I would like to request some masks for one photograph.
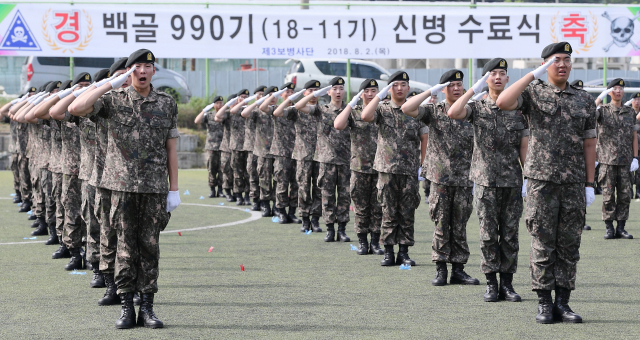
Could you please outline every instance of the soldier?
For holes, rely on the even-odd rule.
[[[600,169],[598,181],[603,190],[602,217],[605,223],[606,229],[604,239],[624,238],[629,239],[634,238],[624,228],[629,215],[629,205],[633,194],[632,181],[632,173],[638,169],[638,145],[635,112],[632,108],[621,104],[624,93],[625,81],[619,77],[609,82],[607,89],[600,94],[595,102],[596,106],[597,137],[596,154]],[[601,104],[607,94],[611,96],[611,103]],[[617,226],[614,233],[613,221],[617,221]]]
[[[243,101],[250,95],[248,89],[242,89],[237,93],[236,102],[233,107],[228,110],[231,122],[230,137],[229,147],[232,152],[231,164],[234,174],[233,192],[236,199],[236,205],[245,205],[250,203],[249,192],[249,188],[247,168],[247,153],[244,149],[245,123],[245,119],[237,113],[239,108],[243,105]],[[241,195],[245,193],[244,199]]]
[[[531,244],[530,267],[533,290],[538,294],[539,304],[536,319],[537,323],[553,323],[554,319],[574,323],[582,322],[582,318],[571,310],[568,304],[571,290],[575,289],[576,273],[582,229],[585,221],[585,207],[594,201],[593,188],[596,138],[596,107],[591,96],[570,86],[567,81],[571,70],[571,46],[566,41],[547,45],[542,52],[543,65],[526,75],[502,92],[495,103],[502,110],[521,110],[528,120],[530,132],[529,143],[523,174],[527,179],[527,203],[525,213],[525,222],[532,239]],[[548,75],[548,83],[538,80],[546,71]],[[556,289],[556,299],[554,305],[551,294],[552,289]]]
[[[150,328],[160,328],[164,325],[155,315],[153,308],[154,295],[157,291],[159,251],[159,233],[167,226],[171,211],[179,205],[177,150],[177,105],[171,96],[152,87],[151,80],[155,72],[155,57],[151,51],[142,49],[131,54],[126,63],[128,71],[93,91],[69,108],[73,115],[92,117],[98,115],[108,121],[108,148],[101,181],[102,185],[111,190],[111,224],[118,231],[115,280],[122,305],[120,318],[116,322],[116,328],[131,328],[136,325],[133,297],[135,291],[141,292],[141,304],[137,324]],[[128,78],[132,74],[132,86],[125,89],[119,88]]]
[[[460,120],[465,119],[473,124],[474,134],[474,145],[469,179],[475,183],[474,196],[480,226],[481,268],[486,277],[487,287],[484,297],[484,302],[495,302],[500,299],[515,302],[521,301],[521,297],[514,290],[512,284],[513,275],[516,271],[519,247],[518,236],[519,221],[523,211],[522,188],[523,184],[521,164],[525,162],[529,133],[525,119],[520,111],[502,111],[497,108],[495,101],[506,86],[509,80],[507,73],[508,63],[504,58],[494,58],[485,64],[482,71],[485,76],[451,106],[447,113],[450,118]],[[481,87],[487,83],[489,89],[487,98],[468,102],[471,97],[476,95],[476,91],[482,94]],[[497,280],[497,273],[500,273],[500,286]]]
[[[11,155],[11,160],[10,167],[13,177],[13,186],[15,193],[13,204],[22,203],[22,200],[20,188],[20,176],[18,164],[18,150],[17,146],[18,140],[18,123],[9,118],[9,109],[14,105],[25,98],[23,96],[13,100],[10,102],[5,104],[0,110],[0,117],[4,117],[9,120],[10,128],[10,134],[11,138],[9,146],[9,151]]]
[[[222,124],[215,121],[213,117],[218,110],[223,106],[223,100],[222,96],[216,96],[213,100],[212,104],[204,108],[193,121],[197,124],[204,123],[207,130],[207,137],[205,145],[205,149],[208,154],[207,164],[208,174],[208,183],[211,190],[209,198],[220,197],[223,195],[222,190],[222,176],[220,164],[220,145],[222,141],[224,128]],[[211,109],[215,110],[213,115],[209,114]],[[216,185],[218,188],[218,193],[216,193]]]
[[[359,247],[356,254],[362,255],[373,254],[380,255],[385,254],[379,244],[381,232],[382,212],[380,204],[377,198],[377,191],[378,173],[374,168],[374,164],[377,147],[378,129],[375,123],[363,121],[361,115],[362,111],[379,92],[378,83],[373,79],[365,79],[360,86],[360,91],[337,117],[334,122],[334,128],[342,130],[349,126],[351,130],[350,195],[353,202],[353,210],[355,215],[354,228],[359,240]],[[371,234],[371,244],[367,239],[367,234]],[[362,105],[357,104],[362,96]]]
[[[640,92],[633,94],[632,98],[624,105],[632,107],[636,115],[640,113]],[[634,174],[633,180],[633,184],[635,184],[636,188],[634,199],[640,199],[640,171],[636,170]],[[636,134],[640,134],[640,121],[636,120],[635,125],[636,123]]]
[[[436,277],[431,283],[435,286],[442,286],[446,284],[448,273],[446,262],[452,263],[451,284],[461,284],[476,285],[480,282],[463,271],[470,254],[467,242],[466,231],[467,223],[472,211],[472,190],[473,184],[469,179],[469,172],[473,150],[473,127],[469,122],[453,120],[446,115],[452,104],[462,96],[464,74],[455,68],[444,73],[440,79],[440,84],[408,101],[401,107],[404,113],[427,125],[429,129],[429,142],[427,146],[427,154],[423,168],[427,168],[425,177],[431,181],[431,186],[429,200],[430,216],[435,225],[432,243],[432,261],[436,263]],[[444,88],[445,101],[435,104],[419,105],[428,97]]]
[[[259,178],[257,170],[257,165],[258,157],[253,154],[255,139],[255,120],[249,120],[245,122],[245,141],[243,149],[247,154],[247,166],[249,193],[249,198],[252,200],[252,211],[260,211],[260,193]],[[261,99],[267,86],[261,85],[256,88],[253,95],[256,101],[257,100]],[[251,202],[245,202],[245,205],[250,205]],[[249,102],[245,100],[245,105]]]
[[[336,130],[333,123],[338,114],[345,108],[343,97],[345,96],[344,79],[340,77],[334,77],[325,88],[308,95],[295,104],[295,108],[300,112],[314,116],[318,119],[317,128],[317,140],[314,160],[319,162],[318,183],[322,197],[322,211],[323,219],[327,227],[327,234],[324,239],[325,243],[337,241],[346,242],[351,240],[346,234],[346,225],[349,220],[350,195],[348,186],[350,181],[349,161],[351,156],[350,143],[350,127],[343,130]],[[306,106],[313,98],[317,98],[328,93],[332,101],[328,104],[312,106]],[[334,224],[337,220],[338,224],[337,239]]]
[[[219,150],[221,154],[220,159],[221,159],[220,168],[222,175],[222,187],[225,192],[226,198],[228,202],[236,202],[236,197],[231,192],[233,189],[234,179],[233,171],[231,165],[231,150],[229,146],[231,134],[231,120],[228,115],[224,118],[229,106],[236,103],[236,94],[232,94],[228,96],[227,101],[216,113],[214,120],[223,125],[223,135]]]
[[[18,169],[20,181],[20,189],[22,202],[20,206],[19,212],[27,212],[31,210],[32,201],[32,194],[31,177],[29,173],[29,160],[26,155],[27,150],[28,138],[27,124],[16,122],[17,140],[16,146],[18,157]],[[9,111],[10,118],[15,121],[15,118],[19,110],[29,103],[36,94],[37,89],[34,86],[28,89],[28,95],[26,99],[12,106]]]

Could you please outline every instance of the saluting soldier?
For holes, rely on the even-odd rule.
[[[258,157],[254,155],[255,131],[256,127],[255,120],[247,120],[245,123],[245,137],[243,150],[247,153],[247,172],[248,176],[249,198],[252,201],[245,201],[245,205],[252,205],[252,211],[260,211],[260,195],[259,176],[257,170],[257,165]],[[253,97],[256,101],[263,97],[266,86],[260,84],[254,91]],[[249,102],[245,102],[246,105]]]
[[[227,97],[227,101],[216,113],[214,117],[215,121],[223,125],[223,135],[219,150],[221,154],[220,159],[221,160],[220,167],[222,174],[222,187],[225,193],[227,202],[236,202],[236,197],[231,192],[233,189],[234,179],[233,170],[231,166],[231,150],[229,146],[231,134],[231,117],[225,114],[229,108],[229,106],[236,103],[236,94],[232,94]]]
[[[628,103],[624,104],[632,107],[636,115],[640,113],[640,92],[636,92],[631,98]],[[636,187],[634,198],[636,199],[640,199],[640,171],[636,170],[634,173],[634,177],[632,177],[633,183]],[[640,121],[636,120],[635,125],[636,123],[636,135],[640,134]]]
[[[237,93],[236,102],[228,111],[230,115],[231,123],[229,147],[232,153],[231,165],[234,176],[233,192],[236,199],[236,205],[244,205],[250,203],[249,194],[249,188],[247,168],[247,154],[244,150],[245,126],[245,119],[237,113],[239,108],[243,106],[243,102],[249,95],[248,89],[242,89]],[[247,193],[243,199],[242,195],[243,193]]]
[[[20,101],[25,99],[26,95],[24,95],[5,104],[0,110],[0,117],[4,117],[9,120],[10,128],[10,136],[11,138],[9,146],[9,151],[11,155],[11,160],[10,167],[13,177],[13,186],[15,194],[13,200],[13,204],[22,203],[22,200],[20,188],[20,176],[18,164],[18,149],[17,145],[18,141],[18,123],[9,118],[9,111],[11,107]]]
[[[220,157],[221,157],[220,146],[223,138],[224,128],[222,124],[215,121],[214,117],[216,112],[218,112],[223,105],[223,100],[222,96],[217,96],[213,98],[213,103],[204,108],[195,118],[194,123],[199,124],[204,124],[207,130],[207,138],[205,144],[205,149],[208,154],[207,162],[208,178],[208,184],[211,190],[209,198],[220,197],[224,196],[222,189],[222,177]],[[218,187],[218,191],[216,194],[216,187]]]
[[[28,124],[17,122],[15,118],[19,110],[28,104],[36,94],[37,89],[34,86],[28,89],[28,94],[27,99],[17,103],[10,108],[9,113],[12,120],[16,121],[17,139],[16,147],[18,155],[18,164],[20,183],[20,187],[22,202],[20,206],[19,212],[27,212],[31,210],[32,200],[32,192],[31,177],[29,173],[29,160],[26,155],[29,136],[28,135]]]

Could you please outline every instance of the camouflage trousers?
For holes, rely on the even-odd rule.
[[[115,273],[115,264],[117,245],[117,233],[110,223],[111,203],[111,190],[98,187],[97,186],[94,204],[94,213],[97,221],[100,227],[100,239],[99,244],[100,248],[99,252],[100,256],[100,262],[99,269],[104,273]]]
[[[86,232],[86,227],[81,218],[81,206],[82,202],[81,187],[81,180],[75,175],[71,175],[63,174],[62,191],[62,203],[64,207],[64,218],[63,241],[68,249],[79,248],[83,246],[82,239]]]
[[[64,206],[62,203],[62,190],[63,174],[59,173],[52,173],[52,195],[55,201],[55,223],[57,235],[61,241],[62,239],[65,216],[64,211]]]
[[[430,190],[429,203],[429,208],[431,220],[435,223],[435,227],[432,242],[432,262],[467,263],[470,254],[468,245],[466,232],[467,224],[473,209],[472,200],[473,202],[472,187],[441,185],[432,181]]]
[[[231,161],[234,175],[233,188],[233,193],[240,194],[245,192],[249,192],[249,177],[247,171],[247,158],[248,152],[244,151],[237,151],[232,151]]]
[[[250,198],[255,199],[260,199],[260,192],[259,177],[257,169],[258,160],[258,156],[254,155],[252,152],[248,152],[247,159],[247,170],[249,181],[249,186]]]
[[[32,214],[39,218],[45,217],[46,211],[45,200],[45,196],[42,190],[41,177],[42,173],[41,169],[32,165],[36,162],[30,162],[30,167],[29,172],[31,177],[32,191]]]
[[[19,156],[20,155],[16,153],[12,153],[11,156],[11,161],[10,168],[12,172],[13,176],[13,187],[16,192],[20,192],[20,175],[18,162]]]
[[[586,204],[584,183],[566,184],[558,184],[529,178],[527,184],[527,196],[525,214],[525,222],[531,237],[530,270],[532,285],[532,290],[553,290],[557,287],[575,289],[577,263],[580,258],[579,251],[582,231],[585,224],[585,216]]]
[[[632,175],[628,170],[628,166],[625,166],[600,164],[600,169],[598,178],[598,182],[602,190],[602,219],[606,221],[614,221],[627,220],[629,216],[629,206],[633,195],[632,180]]]
[[[523,211],[523,203],[520,187],[487,187],[476,184],[474,196],[476,211],[479,220],[481,256],[481,269],[483,273],[517,273],[517,259],[519,248],[518,232],[520,219]]]
[[[157,282],[159,271],[159,258],[160,254],[159,239],[159,233],[166,228],[171,215],[166,210],[167,194],[136,193],[111,191],[111,200],[110,223],[115,229],[117,234],[117,243],[115,263],[115,280],[118,294],[134,292],[147,293],[154,293],[158,291]]]
[[[298,193],[299,187],[296,178],[296,160],[285,157],[275,156],[274,161],[274,180],[276,184],[275,194],[276,196],[276,208],[297,207],[298,205]]]
[[[95,186],[89,184],[89,181],[83,180],[82,183],[82,201],[81,205],[82,215],[82,219],[86,227],[86,261],[90,263],[96,263],[100,261],[100,225],[97,221],[94,208],[95,208],[95,202],[96,190]]]
[[[40,169],[41,173],[41,185],[44,197],[45,197],[45,220],[48,225],[55,226],[56,220],[56,200],[53,194],[52,188],[53,184],[53,174],[46,168]]]
[[[220,151],[214,150],[207,150],[208,156],[207,162],[208,176],[208,181],[209,187],[215,187],[221,185],[222,179],[222,174],[220,165],[221,161],[221,156]]]
[[[221,160],[220,167],[222,175],[222,185],[223,189],[232,191],[233,187],[234,178],[233,175],[233,171],[231,165],[231,152],[225,152],[221,151],[220,154],[221,154],[220,159]]]
[[[339,165],[319,162],[318,187],[321,191],[322,199],[322,216],[325,224],[337,223],[344,223],[349,222],[349,208],[351,200],[349,191],[350,173],[349,165]]]
[[[30,200],[32,199],[32,191],[31,176],[29,170],[29,160],[24,154],[19,154],[18,161],[18,167],[20,182],[20,189],[23,202],[25,199]]]
[[[259,176],[260,194],[260,200],[266,201],[275,199],[274,193],[273,176],[274,169],[273,166],[274,159],[272,158],[258,157],[257,170]]]
[[[382,214],[381,227],[381,240],[384,245],[402,245],[413,246],[415,242],[414,235],[415,211],[420,203],[419,186],[417,177],[405,175],[379,172],[376,186],[377,190],[377,199],[381,207]]]
[[[377,173],[372,174],[359,172],[355,171],[351,171],[350,186],[350,196],[352,201],[354,214],[354,229],[356,234],[363,233],[381,233],[382,213],[380,204],[377,198],[378,193],[377,189],[378,175]]]
[[[322,199],[321,192],[317,185],[318,174],[319,170],[319,163],[314,161],[302,161],[298,160],[296,167],[296,179],[299,187],[298,190],[298,211],[301,217],[306,217],[313,216],[320,217],[322,213]]]
[[[632,178],[634,182],[635,183],[632,183],[636,185],[636,189],[637,191],[640,187],[640,170],[638,170],[634,172],[634,176]]]

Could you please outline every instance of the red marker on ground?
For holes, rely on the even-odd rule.
[[[181,232],[178,232],[178,235],[181,236]]]
[[[214,249],[213,245],[212,247],[210,247],[208,252],[212,252],[213,248]]]
[[[242,272],[243,271],[244,273],[245,270],[244,265],[241,264],[240,267]]]

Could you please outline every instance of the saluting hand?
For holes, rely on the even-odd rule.
[[[628,100],[630,101],[625,102],[625,104],[623,105],[627,106],[631,106],[632,104],[633,99]]]
[[[472,100],[477,101],[481,99],[482,99],[482,97],[488,92],[486,91],[482,91],[482,92],[477,94],[472,97]]]
[[[602,92],[597,98],[598,99],[603,100],[609,93],[613,91],[613,88],[609,88],[611,89],[607,89]]]
[[[134,65],[130,70],[125,73],[120,75],[114,79],[110,81],[109,81],[112,87],[112,89],[116,89],[121,87],[126,81],[128,77],[137,67],[137,65]]]
[[[204,107],[202,111],[206,113],[207,112],[208,112],[214,107],[214,103],[212,103]]]
[[[328,93],[332,86],[330,85],[326,87],[314,92],[313,95],[317,98],[325,95]]]
[[[79,87],[78,83],[70,88],[60,92],[57,94],[60,99],[62,99],[69,95],[78,85]]]
[[[303,90],[297,92],[288,97],[289,100],[293,102],[295,100],[301,96],[304,92],[307,89],[303,89]]]
[[[364,91],[365,90],[361,90],[349,103],[348,105],[351,106],[352,110],[357,104],[357,103],[359,100]]]
[[[486,83],[486,81],[490,74],[490,72],[487,72],[487,73],[473,85],[471,89],[477,94],[481,92],[482,90],[482,89]]]
[[[250,101],[255,99],[257,96],[257,94],[253,94],[255,95],[248,97],[242,101],[244,102],[242,103],[246,104],[250,102]]]
[[[255,102],[256,105],[259,105],[263,103],[266,99],[271,97],[273,95],[269,94],[271,95],[264,96]]]
[[[431,95],[436,95],[441,92],[443,88],[447,87],[450,83],[451,82],[445,82],[447,83],[439,84],[429,89],[428,91],[430,91]]]
[[[377,96],[381,101],[385,98],[393,85],[393,82],[391,82],[378,93]]]
[[[533,71],[531,72],[534,77],[534,79],[538,79],[539,78],[546,73],[547,70],[550,65],[555,61],[557,57],[552,57],[544,64],[537,68]]]

